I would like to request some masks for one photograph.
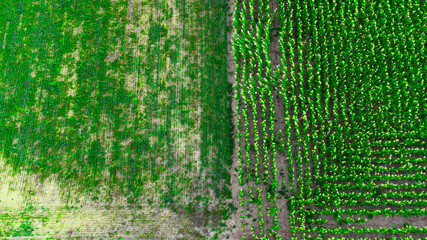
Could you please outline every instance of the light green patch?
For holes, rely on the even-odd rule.
[[[126,198],[113,193],[111,204],[107,206],[102,200],[108,198],[104,188],[99,189],[99,201],[92,201],[93,194],[76,192],[74,188],[61,187],[53,175],[40,184],[37,175],[28,175],[23,171],[19,174],[11,175],[12,169],[5,165],[5,161],[1,157],[0,162],[1,169],[0,176],[0,210],[0,229],[4,232],[18,232],[25,233],[30,231],[33,236],[69,237],[86,236],[84,233],[97,232],[99,237],[109,237],[113,238],[130,236],[153,238],[160,235],[166,239],[172,236],[176,236],[180,231],[198,235],[192,231],[188,229],[189,220],[166,208],[156,208],[145,205],[140,201],[142,209],[121,209],[122,206],[126,206]],[[146,188],[158,189],[166,185],[160,180],[156,183],[149,183]],[[68,207],[67,203],[68,192],[62,189],[69,189],[70,193]],[[153,200],[158,201],[157,196],[151,195]]]

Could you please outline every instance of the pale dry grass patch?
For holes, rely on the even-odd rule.
[[[5,164],[5,159],[0,158],[0,212],[1,216],[0,229],[8,232],[18,228],[23,221],[22,214],[31,222],[33,236],[52,237],[71,237],[84,236],[91,237],[98,236],[115,238],[116,237],[133,237],[137,238],[162,236],[168,238],[175,236],[180,232],[186,232],[184,222],[188,225],[189,221],[185,216],[178,215],[167,208],[162,208],[150,206],[141,199],[139,203],[142,209],[127,209],[127,198],[119,195],[117,187],[108,193],[106,184],[102,184],[96,196],[100,199],[95,201],[93,194],[77,192],[71,181],[67,186],[59,184],[56,180],[56,176],[49,176],[41,185],[38,174],[27,174],[25,170],[15,174],[10,174],[13,170]],[[166,191],[166,185],[162,179],[155,183],[148,182],[146,189]],[[146,195],[156,202],[161,201],[153,191],[148,190]],[[113,198],[107,207],[106,198]]]

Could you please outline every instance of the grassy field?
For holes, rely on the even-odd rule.
[[[11,208],[11,218],[2,216],[2,236],[37,234],[55,236],[54,229],[71,236],[77,236],[92,227],[95,216],[85,214],[94,211],[106,217],[99,217],[100,230],[91,230],[93,236],[113,231],[141,236],[150,232],[139,227],[110,227],[109,222],[117,217],[122,222],[131,215],[130,209],[144,214],[138,218],[153,222],[152,239],[163,232],[161,218],[174,223],[169,226],[178,235],[204,238],[220,226],[219,222],[230,214],[230,175],[226,167],[231,165],[232,143],[231,110],[227,96],[232,90],[227,78],[225,14],[221,14],[227,6],[225,1],[43,1],[24,1],[7,1],[1,5],[0,36],[3,45],[0,51],[0,82],[3,89],[0,96],[0,146],[5,166],[10,167],[1,189],[23,199],[20,203],[6,198],[11,194],[2,195],[1,201],[7,203],[1,214],[9,214],[7,208]],[[112,209],[103,211],[96,208],[79,206],[73,199],[84,201],[101,202]],[[51,203],[43,197],[39,202],[31,200],[44,193],[43,187],[52,186],[57,193]],[[40,185],[24,182],[21,187],[7,188],[8,184],[17,181],[29,181],[37,176]],[[18,217],[20,212],[28,213],[26,203],[30,203],[35,215]],[[156,209],[154,217],[150,215],[149,208]],[[113,209],[113,204],[129,212]]]

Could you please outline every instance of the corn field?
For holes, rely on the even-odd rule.
[[[427,104],[426,87],[426,4],[422,1],[292,1],[247,0],[234,2],[234,23],[233,51],[236,83],[234,87],[237,117],[239,199],[241,208],[241,239],[418,239],[427,236],[426,197],[426,108]],[[377,221],[401,216],[420,220],[414,224],[395,222],[394,226],[372,227]],[[272,68],[270,43],[275,41],[280,44],[280,54],[275,69]],[[256,217],[246,213],[244,209],[252,206],[259,213]],[[273,21],[279,27],[271,27]],[[278,165],[287,167],[278,170]],[[287,216],[281,212],[288,210]],[[283,230],[285,224],[289,230]]]

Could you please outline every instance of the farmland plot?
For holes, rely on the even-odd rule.
[[[1,236],[62,236],[123,237],[152,239],[181,237],[200,238],[213,237],[220,228],[224,229],[224,223],[219,223],[232,211],[229,170],[232,149],[231,114],[227,96],[231,89],[226,76],[226,50],[225,1],[156,0],[152,1],[69,1],[8,1],[1,5],[0,38],[3,42],[0,51],[0,82],[3,90],[0,95],[0,138],[4,175],[2,182]],[[111,225],[112,221],[123,225]]]

